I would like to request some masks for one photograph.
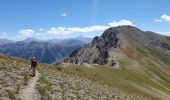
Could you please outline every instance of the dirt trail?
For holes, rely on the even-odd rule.
[[[38,71],[35,77],[31,77],[33,78],[29,81],[28,86],[27,86],[22,90],[21,91],[21,100],[37,100],[37,94],[35,90],[35,85],[36,87],[37,82],[39,79],[40,73],[39,75]]]

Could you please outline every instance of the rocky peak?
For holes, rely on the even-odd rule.
[[[108,62],[107,59],[108,57],[109,59],[109,54],[108,50],[113,47],[114,48],[118,48],[120,46],[119,41],[120,40],[117,36],[118,32],[117,31],[113,31],[112,28],[110,28],[106,30],[100,37],[96,36],[93,40],[92,43],[82,48],[77,49],[70,54],[69,57],[64,60],[66,62],[78,64],[87,63],[94,64],[92,63],[101,64],[106,64]]]
[[[92,41],[92,43],[81,48],[77,49],[70,54],[65,60],[64,58],[64,62],[66,62],[78,64],[86,63],[93,64],[106,64],[111,61],[107,59],[111,59],[115,54],[118,51],[122,53],[129,52],[125,50],[127,50],[127,47],[133,49],[140,47],[144,47],[145,46],[154,50],[158,50],[162,52],[170,52],[170,45],[169,41],[168,43],[166,37],[152,32],[145,32],[139,29],[132,26],[119,26],[117,27],[113,27],[106,30],[100,37],[98,36],[95,37]]]

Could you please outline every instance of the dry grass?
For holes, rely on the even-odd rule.
[[[0,84],[1,82],[0,86],[1,90],[0,91],[0,99],[8,98],[13,100],[18,99],[19,92],[22,87],[27,84],[27,83],[30,78],[28,75],[29,74],[29,70],[28,69],[29,63],[28,61],[17,58],[10,57],[8,56],[0,55]]]

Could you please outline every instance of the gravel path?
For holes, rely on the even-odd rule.
[[[35,77],[31,77],[33,78],[29,81],[28,86],[27,86],[22,90],[21,91],[21,100],[37,100],[37,93],[35,92],[36,90],[35,89],[38,79],[39,81],[39,75],[40,75],[37,71],[37,75]]]

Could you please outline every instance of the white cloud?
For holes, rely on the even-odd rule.
[[[169,16],[165,14],[164,13],[161,17],[162,20],[166,22],[170,22],[170,16]]]
[[[24,29],[17,32],[19,33],[18,37],[22,38],[26,38],[31,37],[34,33],[35,32],[31,29]]]
[[[11,36],[7,33],[6,32],[2,32],[1,34],[0,32],[0,39],[7,39],[12,40],[17,40],[15,38],[17,37],[15,36]]]
[[[65,17],[69,14],[66,13],[62,13],[64,14],[61,14],[61,16]]]
[[[170,16],[169,16],[165,14],[164,14],[162,15],[161,15],[160,19],[155,19],[155,22],[170,22]]]
[[[16,36],[10,37],[14,40],[23,40],[30,37],[34,36],[35,38],[42,39],[58,38],[62,38],[74,36],[81,34],[85,34],[94,37],[92,36],[100,35],[105,30],[110,27],[114,27],[118,26],[127,25],[136,26],[129,20],[123,20],[125,19],[118,21],[114,21],[110,22],[105,25],[96,25],[85,27],[51,27],[51,28],[47,30],[45,29],[39,28],[37,32],[33,32],[35,31],[31,29],[23,29],[17,32]],[[0,37],[2,37],[1,34]],[[78,34],[75,34],[76,33]]]
[[[155,19],[155,22],[162,22],[162,20],[160,19]]]
[[[86,33],[98,31],[103,31],[110,27],[114,27],[118,26],[127,25],[135,26],[131,21],[127,20],[119,20],[121,21],[117,21],[109,22],[108,25],[96,25],[88,27],[55,27],[49,28],[51,29],[47,31],[47,33],[52,34],[58,35],[59,34],[65,34],[80,33]]]
[[[57,34],[55,35],[61,34],[65,34],[80,33],[85,33],[97,31],[102,31],[108,28],[108,26],[96,25],[95,26],[87,27],[81,27],[83,28],[79,27],[67,27],[69,28],[65,27],[55,27],[57,28],[53,27],[47,32],[50,34]]]
[[[168,36],[170,36],[170,32],[155,32],[157,33]]]
[[[115,21],[108,23],[108,25],[114,27],[118,26],[127,25],[136,26],[129,20],[122,19],[124,20],[116,21]]]

